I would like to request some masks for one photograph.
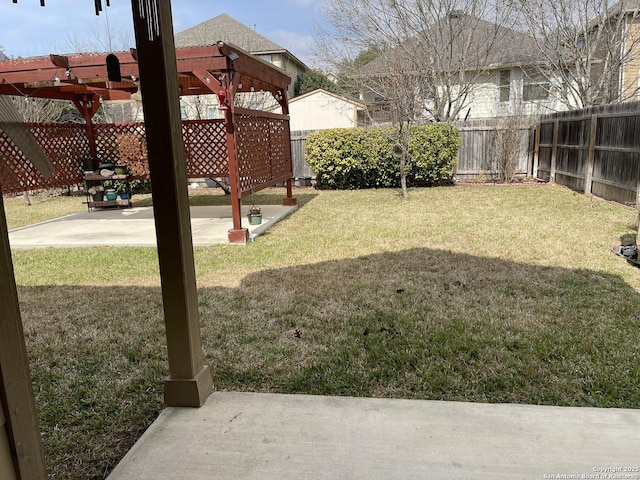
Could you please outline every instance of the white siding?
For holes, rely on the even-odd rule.
[[[335,128],[351,128],[357,126],[357,112],[354,104],[323,92],[318,92],[296,100],[289,103],[290,116],[290,131],[305,130],[311,130]]]
[[[559,100],[560,89],[563,87],[559,78],[551,83],[551,93],[548,99],[537,101],[524,102],[522,98],[523,90],[523,70],[519,67],[503,67],[487,72],[480,76],[461,109],[456,120],[487,118],[527,115],[536,115],[558,111],[563,111],[569,108]],[[500,101],[500,71],[510,69],[510,82],[509,101]],[[365,91],[360,93],[364,103],[371,105],[374,101],[374,94],[369,91]],[[430,116],[424,112],[425,119]]]
[[[477,83],[473,88],[467,102],[468,104],[461,111],[459,115],[459,120],[464,120],[467,115],[469,119],[474,118],[484,118],[496,116],[496,101],[498,94],[498,90],[496,82],[496,75],[492,74],[485,74],[480,76]]]

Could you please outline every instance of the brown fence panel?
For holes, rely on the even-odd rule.
[[[636,200],[637,182],[640,164],[640,140],[637,135],[640,128],[640,111],[632,115],[614,115],[606,117],[599,117],[596,132],[596,140],[593,170],[593,178],[592,193],[607,199],[627,204],[634,204]]]
[[[291,132],[291,147],[292,153],[293,175],[296,178],[314,178],[316,175],[306,162],[305,156],[306,152],[306,143],[308,135],[316,130],[302,130],[300,131],[295,131]]]
[[[591,192],[596,196],[621,203],[631,205],[635,204],[636,198],[638,171],[638,167],[640,164],[640,152],[636,153],[597,150],[595,154],[593,181]]]
[[[630,102],[629,103],[601,106],[577,111],[563,112],[545,116],[541,122],[541,132],[539,144],[539,157],[538,178],[552,180],[576,190],[594,194],[605,199],[627,204],[636,204],[640,171],[640,138],[637,134],[640,129],[640,102]],[[553,139],[553,127],[557,121],[558,127],[557,138]],[[555,160],[552,154],[556,151]]]
[[[548,181],[550,179],[551,167],[551,162],[553,147],[553,135],[554,123],[552,122],[540,123],[540,142],[538,148],[538,178]]]
[[[460,179],[466,179],[475,178],[485,174],[490,174],[497,172],[496,155],[496,132],[492,129],[487,129],[486,127],[476,128],[463,127],[459,129],[461,133],[461,140],[456,167],[456,176]]]
[[[580,191],[584,191],[585,187],[586,172],[589,143],[589,139],[590,119],[585,118],[559,123],[558,128],[557,150],[555,174],[556,174],[556,181],[574,190]]]
[[[509,123],[508,119],[487,119],[470,121],[456,126],[461,131],[461,142],[458,154],[456,169],[456,177],[461,180],[472,179],[480,177],[499,178],[501,174],[501,159],[506,155],[516,155],[515,175],[520,177],[529,175],[531,171],[530,130],[529,126]]]

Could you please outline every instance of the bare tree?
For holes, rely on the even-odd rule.
[[[109,18],[105,17],[106,21],[100,28],[93,28],[91,37],[81,36],[74,32],[69,33],[66,38],[66,44],[62,47],[74,53],[90,53],[103,52],[128,51],[135,43],[133,32],[131,29],[118,22],[109,22]]]
[[[415,122],[427,120],[452,122],[468,107],[473,92],[482,84],[481,80],[491,65],[499,59],[500,51],[494,47],[511,31],[504,27],[508,25],[509,9],[498,0],[327,0],[324,12],[324,26],[319,30],[318,43],[321,63],[340,70],[340,77],[348,78],[358,86],[366,103],[373,106],[372,120],[380,120],[377,111],[382,111],[397,127],[403,196],[407,196],[404,171],[410,126]],[[380,56],[363,67],[357,60],[359,53],[377,51]],[[355,67],[350,71],[344,71],[349,65]]]
[[[31,123],[50,123],[54,122],[63,123],[71,122],[75,123],[79,123],[83,121],[81,116],[71,101],[65,100],[46,99],[23,96],[16,96],[11,98],[17,110],[22,117],[24,122]]]
[[[499,118],[496,125],[495,136],[497,177],[500,182],[509,183],[513,182],[516,178],[519,160],[523,151],[526,152],[526,148],[522,147],[527,145],[530,131],[534,117],[521,113],[512,116]]]
[[[535,40],[538,53],[543,61],[537,73],[553,84],[553,77],[560,75],[560,83],[554,81],[561,101],[569,108],[583,108],[595,105],[623,101],[638,97],[638,65],[630,69],[640,53],[640,2],[636,0],[622,0],[618,2],[611,0],[511,0],[520,12],[519,18],[522,25]]]
[[[500,60],[502,43],[510,33],[509,7],[498,0],[328,0],[324,13],[326,26],[319,34],[320,51],[325,53],[321,61],[338,68],[350,64],[344,59],[374,48],[381,52],[380,56],[366,66],[348,73],[355,82],[395,108],[399,96],[395,86],[406,87],[409,81],[414,87],[408,94],[414,101],[401,94],[402,100],[417,115],[425,115],[436,121],[452,121],[468,106],[470,97],[491,65]],[[408,77],[400,81],[389,79],[394,76]]]

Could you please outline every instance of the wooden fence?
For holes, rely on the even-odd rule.
[[[620,104],[600,106],[582,110],[552,114],[542,117],[536,129],[534,152],[534,173],[537,178],[555,182],[575,190],[628,205],[638,204],[638,190],[640,179],[640,101]]]
[[[317,130],[306,130],[302,131],[291,131],[291,149],[293,169],[293,176],[296,178],[304,178],[315,177],[315,173],[306,162],[305,157],[307,136]]]
[[[501,172],[500,159],[504,153],[505,143],[510,143],[516,158],[514,172],[516,177],[531,176],[533,167],[533,139],[529,122],[510,123],[503,119],[499,121],[489,120],[467,122],[455,126],[462,132],[461,144],[458,155],[456,177],[461,180],[468,180],[478,178],[494,179],[499,177]],[[314,173],[305,161],[306,141],[308,134],[315,130],[291,131],[291,146],[294,178],[315,177]],[[508,137],[514,139],[509,142],[503,140]]]
[[[456,167],[455,175],[458,180],[468,180],[481,178],[492,179],[500,179],[505,177],[522,177],[531,176],[533,168],[532,139],[530,123],[527,119],[513,118],[502,118],[498,119],[476,120],[454,125],[461,131],[461,142]]]

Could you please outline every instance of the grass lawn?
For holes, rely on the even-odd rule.
[[[298,189],[299,210],[247,246],[198,247],[195,252],[204,349],[217,389],[250,391],[606,407],[640,408],[640,271],[611,253],[611,246],[623,235],[637,231],[637,212],[630,208],[588,198],[557,186],[477,187],[415,189],[407,202],[394,190],[333,192]],[[162,409],[162,380],[167,374],[160,289],[155,248],[108,248],[16,250],[13,255],[49,472],[55,479],[99,479],[108,473]],[[20,198],[5,200],[10,224],[17,227],[28,208],[37,212],[39,205],[24,206]],[[256,195],[256,204],[278,203],[285,194],[280,189]],[[220,204],[229,200],[221,195],[200,194],[192,197],[193,204]]]

